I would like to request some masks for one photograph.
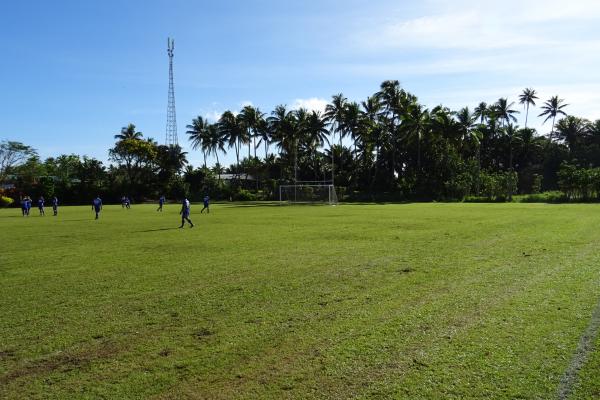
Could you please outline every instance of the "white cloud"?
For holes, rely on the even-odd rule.
[[[291,106],[292,109],[297,109],[304,108],[310,111],[318,111],[322,113],[325,111],[325,108],[329,101],[321,98],[313,97],[312,98],[302,99],[299,98],[295,99]]]

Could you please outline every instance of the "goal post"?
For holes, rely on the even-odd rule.
[[[279,190],[279,199],[280,203],[324,203],[334,205],[338,203],[337,193],[334,185],[330,184],[317,184],[301,183],[303,184],[287,185],[280,185]]]

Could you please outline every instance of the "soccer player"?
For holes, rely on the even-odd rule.
[[[28,196],[26,196],[26,200],[25,204],[26,208],[26,215],[29,216],[30,214],[30,210],[32,206],[32,199]]]
[[[95,217],[96,221],[99,217],[99,214],[102,209],[102,201],[98,195],[93,201],[92,208],[95,212]]]
[[[131,201],[130,201],[129,197],[126,196],[125,199],[125,207],[128,209],[130,209],[130,205]]]
[[[183,228],[186,220],[189,224],[191,229],[195,226],[189,218],[190,210],[190,203],[188,199],[186,197],[182,202],[182,207],[180,213],[182,217],[181,224],[182,225],[178,228]]]
[[[122,208],[125,208],[126,204],[126,197],[123,195],[121,199]]]
[[[203,199],[203,209],[201,211],[202,214],[205,209],[207,210],[207,215],[210,212],[209,207],[209,197],[207,194]]]
[[[45,201],[43,196],[42,196],[38,199],[38,203],[39,215],[41,216],[45,216],[44,203]]]
[[[52,200],[52,204],[53,214],[55,216],[57,216],[58,210],[58,200],[56,196],[54,196]]]
[[[27,196],[23,197],[21,197],[21,202],[22,216],[27,216]]]
[[[158,211],[162,212],[163,210],[163,206],[166,200],[164,195],[160,195],[162,196],[159,199],[159,206],[157,210],[158,213]]]

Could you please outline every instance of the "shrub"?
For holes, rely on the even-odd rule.
[[[14,203],[14,201],[12,198],[0,195],[0,207],[8,207]]]

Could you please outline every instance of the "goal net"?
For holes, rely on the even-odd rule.
[[[297,184],[295,185],[281,185],[279,188],[279,198],[280,202],[295,203],[319,203],[338,204],[338,199],[334,185],[322,184]]]

